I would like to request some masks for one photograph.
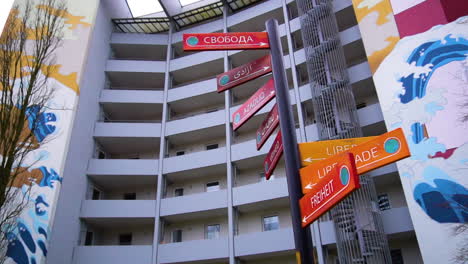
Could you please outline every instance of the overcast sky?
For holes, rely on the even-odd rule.
[[[0,33],[1,31],[2,33],[5,22],[10,10],[13,3],[13,0],[1,0],[0,3]]]

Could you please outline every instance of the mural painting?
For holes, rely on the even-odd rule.
[[[28,111],[28,120],[39,119],[41,124],[34,130],[36,149],[27,156],[24,166],[32,165],[29,170],[22,173],[12,185],[25,191],[28,185],[32,187],[28,198],[30,202],[28,208],[23,212],[18,220],[18,227],[8,235],[9,241],[7,252],[8,259],[6,263],[29,264],[44,263],[47,255],[48,242],[52,226],[54,212],[62,180],[61,175],[66,157],[68,143],[71,131],[76,104],[78,99],[80,76],[87,50],[87,45],[96,13],[98,1],[93,0],[77,1],[66,1],[68,11],[62,18],[65,24],[63,44],[56,52],[56,60],[48,84],[55,88],[54,96],[47,104],[49,111],[40,114],[33,106]],[[40,0],[33,0],[34,8],[44,9],[53,14],[54,10],[39,4]],[[13,9],[10,13],[10,19],[17,19],[21,14],[20,10]],[[13,4],[21,6],[25,3],[25,0],[18,0]],[[34,58],[26,55],[23,59],[29,60]]]
[[[398,169],[423,259],[427,263],[454,263],[454,258],[467,243],[462,236],[456,236],[453,231],[457,224],[468,222],[468,179],[465,175],[468,171],[468,101],[468,17],[461,17],[450,23],[445,15],[448,9],[457,8],[447,3],[443,10],[440,3],[430,0],[413,0],[409,1],[389,0],[353,0],[353,6],[356,14],[373,78],[388,131],[400,127],[404,129],[412,154],[411,158],[398,162]]]
[[[381,64],[374,77],[387,129],[393,129],[400,126],[404,129],[412,154],[411,158],[398,163],[399,172],[423,257],[427,263],[449,263],[461,243],[460,238],[453,235],[453,224],[468,222],[468,179],[465,175],[468,171],[468,116],[466,109],[468,101],[468,17],[461,17],[457,21],[444,25],[436,26],[426,32],[403,38]]]

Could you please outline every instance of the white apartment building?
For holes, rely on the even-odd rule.
[[[47,259],[48,264],[95,264],[203,263],[232,264],[281,264],[296,263],[284,163],[280,162],[271,180],[266,181],[263,172],[263,161],[273,141],[273,135],[259,152],[255,148],[255,132],[275,103],[274,99],[236,132],[232,132],[231,116],[271,75],[263,76],[220,94],[216,90],[216,75],[266,55],[268,50],[183,52],[182,33],[235,32],[264,31],[266,19],[278,19],[292,104],[296,120],[298,140],[313,141],[318,140],[297,6],[295,0],[276,0],[256,1],[250,0],[202,1],[178,10],[167,0],[160,1],[168,12],[178,11],[178,15],[167,18],[113,20],[129,16],[126,1],[102,0],[99,5],[85,68],[64,174],[64,179],[56,210]],[[334,0],[333,5],[362,129],[365,136],[379,135],[387,131],[377,97],[351,0]],[[369,173],[374,181],[379,199],[379,208],[394,263],[423,263],[396,166],[391,164]],[[326,214],[319,221],[321,245],[326,263],[338,263],[334,224]],[[199,12],[190,14],[189,7]]]

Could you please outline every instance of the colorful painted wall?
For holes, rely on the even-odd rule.
[[[468,222],[468,127],[468,15],[468,1],[420,0],[403,1],[399,0],[352,0],[354,6],[377,92],[388,130],[403,127],[413,156],[397,163],[406,199],[424,262],[429,263],[455,263],[455,258],[462,248],[468,248],[467,233],[455,235],[454,230],[457,225]]]
[[[54,96],[48,103],[49,110],[38,117],[41,121],[41,125],[34,133],[38,142],[44,142],[45,138],[52,139],[28,156],[27,162],[34,162],[30,171],[21,177],[25,181],[17,181],[15,184],[17,188],[25,188],[25,184],[30,184],[29,177],[36,178],[37,184],[33,183],[31,188],[30,205],[22,214],[18,222],[18,229],[9,235],[10,242],[7,252],[8,258],[7,263],[29,264],[44,263],[48,249],[48,240],[52,226],[55,207],[61,185],[63,168],[67,153],[67,149],[75,111],[79,94],[80,77],[87,53],[87,45],[92,29],[93,22],[95,18],[98,4],[98,0],[82,0],[78,1],[66,0],[68,11],[62,18],[65,24],[63,45],[56,52],[56,64],[49,83],[56,89]],[[32,0],[35,8],[43,8],[53,13],[53,9],[39,5],[40,0]],[[23,5],[27,0],[16,0],[15,5]],[[30,117],[36,117],[35,109],[30,109]],[[21,16],[21,12],[12,9],[12,13]]]

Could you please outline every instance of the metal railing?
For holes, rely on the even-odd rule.
[[[153,17],[151,18],[124,18],[112,19],[114,26],[114,32],[125,33],[135,33],[152,34],[166,32],[170,29],[170,22],[169,18],[157,18]]]

